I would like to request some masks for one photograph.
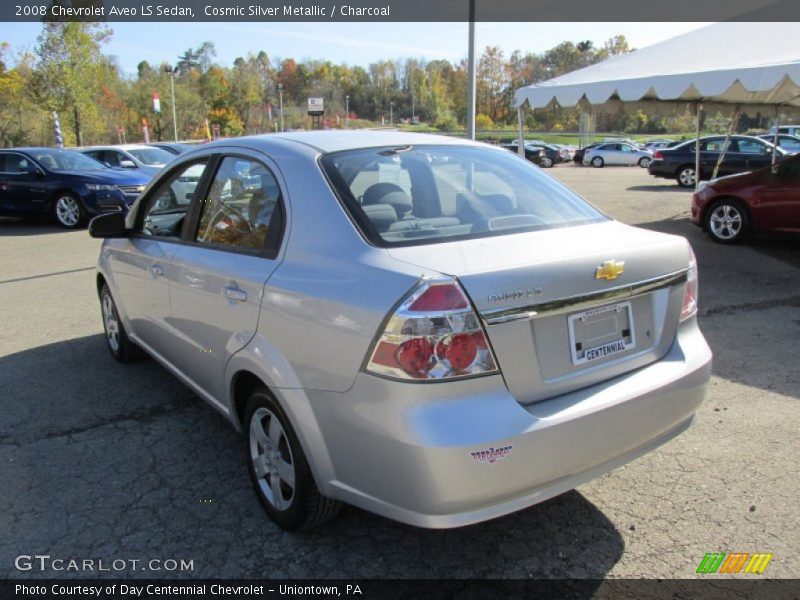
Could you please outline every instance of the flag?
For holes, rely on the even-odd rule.
[[[60,149],[64,149],[64,143],[59,119],[56,111],[52,111],[52,115],[54,123],[55,135],[56,147]]]

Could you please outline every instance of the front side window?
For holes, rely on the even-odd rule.
[[[204,160],[183,166],[173,173],[165,180],[151,193],[146,202],[142,231],[143,235],[158,237],[176,241],[180,239],[182,228],[196,188],[202,177],[206,167]]]
[[[227,157],[222,160],[203,203],[195,241],[204,244],[225,247],[236,250],[255,252],[265,248],[273,222],[273,216],[281,199],[281,192],[274,175],[262,163],[245,158]]]
[[[410,146],[395,148],[374,148],[339,152],[323,156],[321,164],[339,197],[373,243],[384,246],[442,242],[457,239],[469,239],[602,221],[607,218],[568,189],[529,163],[510,153],[481,147],[446,146]]]

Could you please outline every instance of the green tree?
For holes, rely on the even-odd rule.
[[[47,110],[56,110],[70,113],[77,145],[83,145],[83,126],[85,117],[97,112],[93,100],[97,90],[97,80],[104,60],[100,48],[111,36],[112,31],[98,23],[78,22],[46,22],[37,40],[36,55],[37,61],[31,84],[34,95]]]

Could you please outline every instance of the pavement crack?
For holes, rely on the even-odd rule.
[[[142,423],[151,421],[166,415],[178,412],[194,406],[197,398],[193,396],[177,398],[171,403],[163,405],[156,405],[129,413],[102,420],[83,426],[60,430],[46,432],[37,437],[14,439],[7,435],[0,439],[0,447],[7,446],[18,447],[46,440],[69,437],[111,425],[114,425],[128,421],[134,421]]]

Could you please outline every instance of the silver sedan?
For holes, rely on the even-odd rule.
[[[623,165],[628,166],[637,165],[643,168],[647,168],[653,156],[652,151],[637,148],[629,144],[616,142],[614,143],[606,143],[586,150],[583,159],[583,164],[586,166],[590,165],[596,168],[601,168],[607,165]]]
[[[96,281],[109,352],[122,363],[148,353],[244,433],[243,458],[266,514],[289,531],[308,528],[334,517],[342,501],[418,527],[445,528],[477,523],[534,505],[619,466],[675,437],[689,426],[706,392],[712,355],[697,325],[697,265],[686,239],[635,228],[614,221],[526,161],[502,149],[445,137],[389,132],[330,132],[269,135],[221,141],[179,155],[141,196],[127,216],[108,214],[91,221],[90,234],[103,238]],[[198,183],[187,204],[163,202],[187,176]]]

